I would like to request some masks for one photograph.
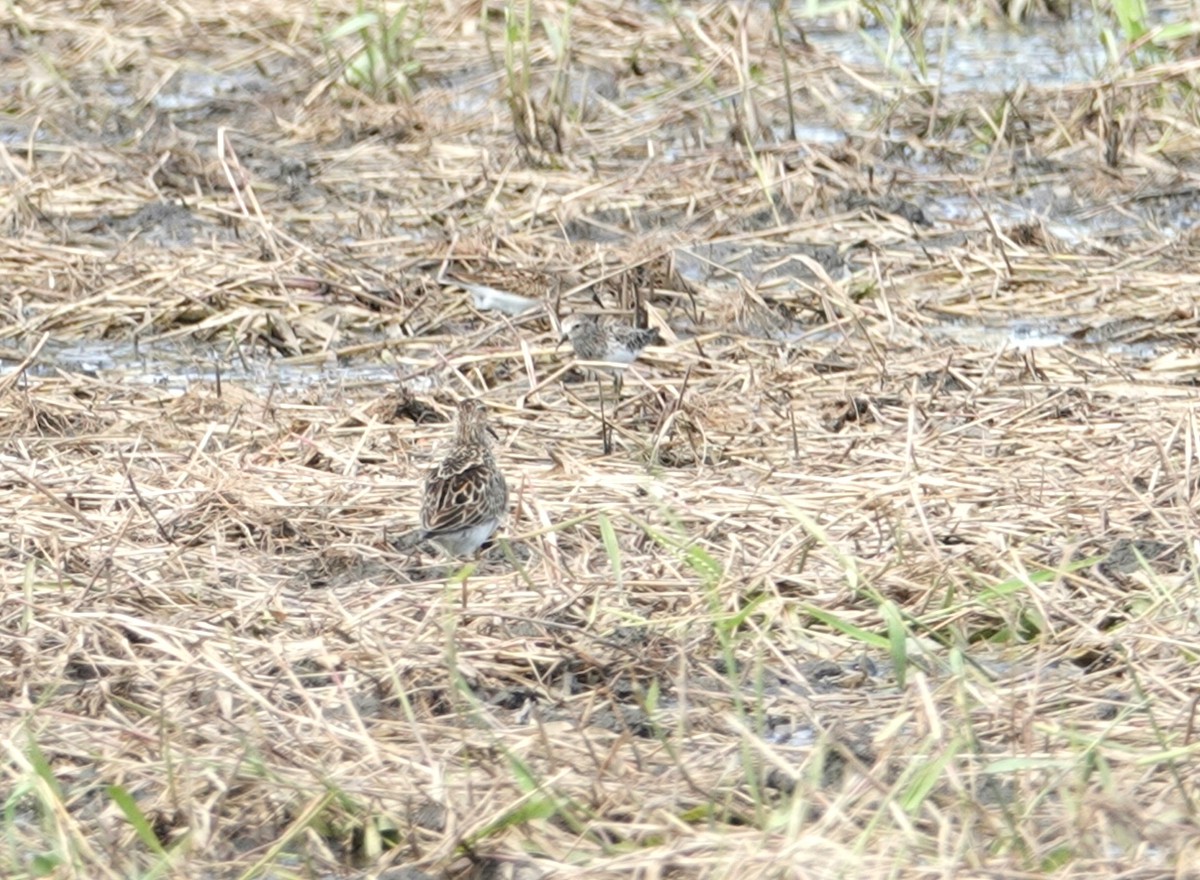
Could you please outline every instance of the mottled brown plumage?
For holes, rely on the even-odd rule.
[[[459,402],[455,438],[442,460],[427,475],[421,512],[423,538],[434,540],[451,556],[474,555],[496,531],[506,511],[508,497],[506,481],[493,456],[485,409],[475,400],[469,399]]]
[[[662,342],[657,329],[642,329],[616,322],[602,323],[593,315],[578,314],[570,316],[562,322],[560,344],[569,340],[576,358],[589,363],[586,368],[595,372],[610,374],[613,378],[614,388],[619,399],[624,369],[635,360],[646,346]]]
[[[572,315],[563,321],[561,341],[570,341],[575,355],[580,360],[622,365],[632,363],[648,345],[662,343],[657,329],[642,329],[619,323],[600,323],[594,315]]]

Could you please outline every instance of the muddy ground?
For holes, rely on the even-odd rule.
[[[0,12],[6,111],[0,122],[5,291],[0,297],[0,616],[0,740],[7,756],[0,871],[5,877],[574,877],[1193,876],[1195,868],[1196,448],[1196,70],[1183,7],[1157,10],[1151,38],[1131,48],[1108,10],[951,6],[912,11],[688,4],[385,7],[390,37],[350,4],[51,4]],[[416,524],[424,472],[448,437],[453,402],[469,395],[487,402],[512,500],[500,541],[469,565],[396,540]],[[558,345],[561,318],[583,310],[657,327],[663,336],[625,376],[620,404]]]

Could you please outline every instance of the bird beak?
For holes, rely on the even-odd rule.
[[[492,438],[498,442],[500,442],[500,438],[496,430],[492,425],[488,424],[486,427],[487,432],[492,436]]]

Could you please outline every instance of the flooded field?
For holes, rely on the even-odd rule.
[[[419,6],[287,1],[277,4],[33,4],[0,12],[7,112],[0,117],[4,294],[0,295],[0,615],[0,742],[7,753],[0,876],[84,878],[778,878],[1200,876],[1195,731],[1200,590],[1196,573],[1198,156],[1196,29],[1190,6],[949,5],[566,3]],[[476,558],[452,559],[418,534],[425,474],[447,447],[457,401],[483,401],[508,489],[506,522]],[[581,312],[658,331],[618,382],[578,361],[563,322]]]

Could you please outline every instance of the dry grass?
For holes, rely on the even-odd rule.
[[[1195,738],[1200,587],[1196,574],[1196,244],[1187,224],[1193,204],[1196,63],[1163,57],[1089,83],[997,93],[943,90],[846,62],[786,25],[790,109],[774,23],[764,9],[599,4],[539,6],[529,46],[505,42],[502,6],[426,8],[407,55],[420,63],[389,101],[349,88],[331,65],[354,56],[354,37],[322,45],[352,3],[190,6],[45,4],[6,11],[11,110],[4,121],[0,405],[0,623],[0,740],[4,753],[3,877],[583,877],[1198,876]],[[514,504],[503,542],[473,569],[392,547],[415,520],[421,480],[454,399],[478,394],[491,408]],[[557,315],[594,308],[642,313],[668,337],[628,376],[619,413],[555,351]],[[55,361],[56,345],[79,339],[138,347],[121,368],[90,373]],[[186,387],[145,381],[137,357],[210,368]],[[999,344],[1016,320],[1061,333],[1060,344],[1030,351]],[[784,139],[790,114],[848,135],[826,147]],[[479,284],[535,299],[537,307],[516,317],[482,307]],[[998,27],[1003,10],[956,6],[958,23]],[[572,53],[557,56],[545,28],[561,29]],[[269,361],[275,383],[237,380]]]

